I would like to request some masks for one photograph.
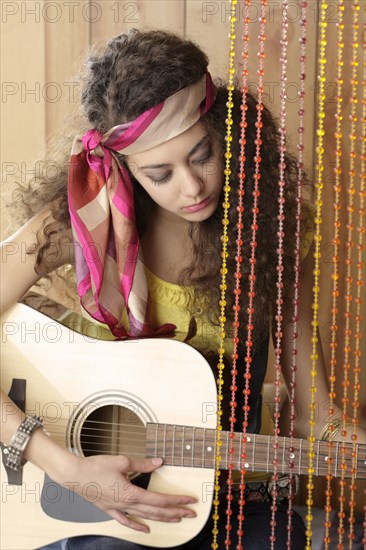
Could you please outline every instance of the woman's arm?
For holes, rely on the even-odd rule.
[[[311,248],[301,266],[301,276],[299,294],[299,320],[298,325],[296,387],[295,392],[296,414],[296,433],[302,437],[307,437],[309,429],[312,377],[311,373],[312,365],[311,355],[313,351],[312,346],[313,332],[312,328],[313,312],[312,306],[313,302],[313,291],[314,281],[313,277],[314,263],[313,251]],[[315,415],[314,436],[319,439],[326,423],[330,420],[329,413],[330,403],[328,379],[319,333],[317,332],[318,341],[316,345],[317,363],[317,372],[315,384],[316,388],[315,399]],[[283,375],[287,386],[289,389],[291,379],[292,347],[291,330],[287,331],[285,327],[292,327],[292,307],[284,308],[284,331],[287,337],[283,339],[282,360]],[[358,443],[366,443],[365,430],[358,428],[357,433]],[[335,404],[335,410],[333,418],[339,418],[343,415],[340,407]],[[347,440],[351,441],[352,428],[348,428]],[[341,439],[339,432],[334,439]]]
[[[181,495],[167,495],[142,489],[132,485],[128,478],[129,472],[151,473],[162,465],[162,459],[130,459],[124,456],[110,456],[98,455],[85,458],[74,455],[59,446],[42,430],[37,430],[32,435],[24,453],[24,457],[43,470],[53,481],[72,489],[86,499],[84,488],[93,482],[98,489],[95,495],[88,492],[87,498],[99,508],[123,525],[142,532],[148,532],[149,528],[136,518],[148,519],[167,522],[178,522],[187,517],[195,517],[195,512],[183,506],[195,503],[197,499]],[[2,441],[6,446],[25,416],[8,397],[5,393],[1,392],[0,400],[2,413],[1,424]],[[132,515],[126,516],[125,512]]]
[[[35,268],[36,260],[36,252],[38,245],[37,234],[42,238],[44,224],[52,220],[48,210],[44,210],[31,219],[14,234],[0,244],[1,250],[0,306],[1,311],[5,311],[10,306],[20,299],[41,277],[50,273],[62,265],[73,262],[73,248],[70,230],[66,230],[61,234],[57,233],[50,236],[50,242],[37,273]]]
[[[47,473],[49,477],[60,484],[67,483],[68,487],[73,486],[81,495],[86,483],[97,482],[102,493],[96,505],[122,524],[134,529],[147,532],[147,526],[139,522],[136,518],[143,518],[176,523],[185,517],[194,517],[195,513],[183,506],[195,502],[193,498],[186,496],[167,495],[156,493],[132,486],[128,478],[128,472],[151,472],[161,466],[162,461],[158,459],[132,460],[123,456],[94,456],[86,458],[76,456],[57,445],[43,430],[38,429],[32,434],[24,454],[27,459]],[[19,300],[26,291],[41,278],[35,270],[37,234],[42,232],[44,222],[48,216],[48,212],[43,212],[31,220],[14,235],[1,244],[1,307],[3,311]],[[66,263],[72,262],[72,251],[70,235],[65,231],[65,235],[55,236],[41,269],[42,273],[46,274]],[[1,393],[1,439],[4,444],[8,445],[25,416],[3,391]],[[119,488],[117,500],[115,489],[117,485]],[[124,511],[136,517],[125,516]],[[88,494],[92,503],[94,496]]]
[[[297,341],[295,402],[296,406],[296,433],[302,437],[308,436],[309,428],[311,395],[312,378],[311,373],[312,363],[311,359],[312,351],[312,339],[313,335],[312,324],[313,312],[312,308],[313,298],[313,277],[314,261],[312,248],[310,249],[305,259],[301,264],[299,298],[299,319],[297,325]],[[329,403],[329,392],[323,354],[318,333],[318,342],[316,347],[318,356],[315,399],[317,414],[320,420],[326,416]],[[291,303],[288,307],[284,307],[283,312],[283,331],[286,336],[283,340],[282,358],[282,369],[287,388],[289,388],[291,379],[292,349],[293,344],[292,335],[293,324],[292,320],[293,308]],[[317,422],[314,427],[314,437],[319,437],[323,426],[321,422]]]

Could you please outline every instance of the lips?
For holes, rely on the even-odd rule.
[[[199,203],[185,207],[184,208],[185,211],[193,213],[197,212],[207,207],[210,202],[212,197],[210,196]]]

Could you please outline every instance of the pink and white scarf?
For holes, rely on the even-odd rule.
[[[163,143],[189,129],[210,109],[214,102],[216,90],[208,72],[195,83],[177,92],[156,106],[143,113],[134,121],[114,127],[103,135],[94,129],[74,140],[70,162],[68,190],[69,209],[75,245],[75,261],[78,292],[83,308],[97,321],[107,324],[116,338],[133,338],[164,334],[174,330],[174,325],[166,324],[153,331],[149,326],[147,320],[148,289],[143,266],[139,258],[139,239],[135,221],[133,188],[129,173],[118,160],[116,153],[127,155],[143,152]],[[123,317],[129,321],[123,324]]]

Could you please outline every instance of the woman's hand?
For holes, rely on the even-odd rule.
[[[324,425],[322,431],[322,439],[329,441],[329,440],[342,443],[355,443],[365,445],[366,443],[366,429],[357,423],[355,429],[350,418],[347,419],[345,425],[344,423],[341,409],[333,404],[334,413]],[[343,430],[345,430],[345,434],[343,436]]]
[[[168,495],[146,490],[132,484],[127,477],[130,472],[143,473],[149,473],[154,471],[162,465],[162,460],[158,458],[133,460],[125,456],[110,456],[98,455],[85,458],[69,455],[67,460],[68,464],[65,474],[60,477],[53,475],[52,479],[61,485],[65,485],[108,514],[121,524],[138,531],[149,532],[148,526],[136,520],[137,518],[168,522],[180,522],[182,518],[195,517],[195,513],[184,506],[196,502],[194,498],[187,496]]]
[[[114,519],[123,525],[142,532],[149,532],[149,527],[136,519],[137,518],[168,522],[179,522],[182,518],[195,517],[196,513],[184,506],[197,502],[195,498],[182,495],[168,495],[150,491],[133,485],[128,478],[128,473],[149,473],[154,471],[162,465],[162,458],[152,458],[137,460],[123,456],[97,455],[89,457],[82,457],[74,455],[58,445],[42,430],[37,430],[32,436],[25,450],[25,457],[42,470],[55,482],[78,494],[108,514]]]

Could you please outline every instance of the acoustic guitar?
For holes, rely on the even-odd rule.
[[[215,469],[217,395],[215,379],[207,362],[198,352],[187,344],[167,339],[147,339],[117,342],[97,340],[77,333],[22,303],[2,314],[2,347],[1,368],[2,386],[7,391],[16,385],[23,387],[26,413],[43,416],[46,431],[62,446],[79,455],[108,454],[122,454],[134,457],[163,457],[164,465],[151,475],[136,477],[133,482],[164,493],[194,495],[199,502],[191,507],[198,513],[196,518],[183,520],[180,524],[146,521],[151,530],[150,534],[139,533],[120,525],[93,505],[69,490],[71,485],[61,486],[56,484],[30,463],[24,465],[23,478],[20,485],[9,484],[5,467],[1,465],[1,549],[32,549],[62,538],[84,534],[111,536],[155,547],[167,547],[181,544],[193,538],[203,527],[211,512]],[[222,431],[220,438],[220,468],[227,469],[230,459],[236,469],[244,468],[248,471],[272,472],[275,440],[272,436],[246,434],[245,442],[239,433],[234,436],[232,453],[229,432]],[[315,441],[313,463],[314,475],[326,475],[330,463],[332,475],[350,477],[353,469],[355,478],[366,479],[366,445],[357,444],[355,459],[351,457],[352,445],[335,443],[330,451],[328,442]],[[309,444],[307,440],[277,437],[278,473],[307,474]],[[96,479],[81,489],[84,496],[98,484]],[[241,459],[245,445],[246,459]]]

